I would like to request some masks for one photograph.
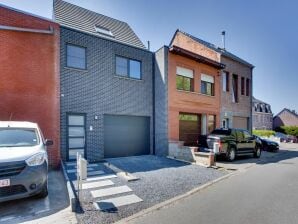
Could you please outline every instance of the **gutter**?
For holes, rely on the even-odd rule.
[[[49,30],[36,29],[30,28],[26,28],[11,26],[0,25],[0,30],[6,30],[11,31],[24,32],[35,33],[46,34],[50,34],[50,35],[54,34],[54,30],[52,26],[49,27]]]

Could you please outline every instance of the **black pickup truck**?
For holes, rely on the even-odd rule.
[[[231,161],[235,160],[236,156],[247,155],[252,155],[258,159],[261,155],[261,149],[258,143],[257,145],[255,137],[250,134],[247,130],[239,129],[215,129],[207,138],[207,142],[208,148],[212,150],[214,147],[214,143],[219,143],[219,150],[216,155],[224,155],[227,160]]]

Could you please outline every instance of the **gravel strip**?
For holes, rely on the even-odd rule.
[[[84,212],[78,213],[77,216],[79,223],[112,223],[121,219],[129,216],[154,205],[185,193],[201,185],[218,178],[226,174],[226,172],[203,167],[169,159],[164,157],[159,157],[150,155],[146,156],[132,157],[112,159],[108,161],[124,171],[131,173],[135,176],[140,178],[140,180],[128,182],[120,178],[116,178],[110,179],[116,184],[113,186],[120,186],[127,185],[134,191],[129,193],[125,193],[114,196],[115,197],[134,194],[143,199],[143,202],[124,206],[112,211],[102,212],[95,210],[92,203],[95,201],[92,197],[89,190],[84,190],[83,193],[84,201],[82,205]],[[107,168],[102,163],[100,169],[110,174],[113,172]],[[101,199],[112,198],[110,196]]]

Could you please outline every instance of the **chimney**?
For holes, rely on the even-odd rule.
[[[150,41],[147,41],[147,47],[150,52]]]
[[[225,31],[222,31],[221,36],[222,34],[222,47],[225,51],[225,33],[226,35]]]

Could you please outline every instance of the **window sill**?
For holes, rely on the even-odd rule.
[[[178,92],[187,93],[193,94],[200,95],[208,97],[215,98],[216,96],[209,95],[197,92],[188,91],[184,90],[181,90],[177,89]]]
[[[64,66],[64,69],[77,71],[80,72],[84,72],[84,73],[89,71],[86,69],[82,69],[70,67]]]
[[[136,81],[140,82],[141,81],[145,81],[141,79],[132,78],[123,76],[115,75],[114,74],[114,78],[122,79],[132,81]]]

